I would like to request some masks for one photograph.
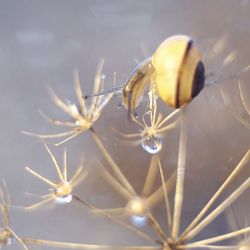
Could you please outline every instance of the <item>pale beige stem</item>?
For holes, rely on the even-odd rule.
[[[126,207],[122,207],[120,208],[103,209],[99,209],[102,211],[106,214],[110,214],[108,215],[118,217],[123,217],[127,215],[128,215],[128,213]]]
[[[154,184],[157,173],[157,168],[158,170],[156,156],[152,156],[150,164],[146,179],[143,189],[142,194],[143,197],[147,197],[151,192]]]
[[[242,87],[241,84],[240,80],[238,80],[238,83],[239,91],[242,102],[243,105],[249,116],[250,114],[250,107],[249,109],[245,99],[243,92],[244,92]]]
[[[81,174],[85,175],[86,177],[87,172],[84,173],[83,170],[83,166],[79,166],[75,172],[70,180],[71,185],[72,184],[78,179]]]
[[[39,109],[38,111],[42,117],[50,123],[51,123],[58,126],[71,127],[76,127],[76,124],[73,122],[62,121],[53,119],[47,116],[43,111]]]
[[[176,186],[174,202],[173,222],[171,235],[173,239],[177,239],[179,234],[179,230],[181,217],[181,213],[183,200],[184,182],[185,176],[186,151],[187,141],[187,122],[186,109],[184,108],[181,113],[181,127],[180,134],[179,149],[178,158],[177,173]]]
[[[71,117],[76,120],[78,119],[79,114],[75,114],[74,111],[73,113],[69,106],[64,103],[54,92],[50,87],[48,87],[49,93],[51,97],[55,104]]]
[[[55,188],[57,185],[53,182],[46,178],[42,176],[28,167],[26,165],[25,170],[26,170],[36,177],[48,184],[50,187]]]
[[[245,234],[250,232],[250,227],[248,227],[235,231],[229,233],[214,237],[203,240],[188,244],[185,245],[187,249],[188,248],[193,247],[201,245],[207,245],[215,243],[236,237],[240,235]]]
[[[101,167],[103,171],[102,172],[103,175],[106,179],[108,184],[112,186],[116,191],[117,192],[121,195],[128,201],[134,198],[134,195],[132,194],[117,181],[101,164],[99,164]]]
[[[158,157],[157,161],[158,159],[158,163],[161,179],[162,185],[163,187],[164,197],[166,209],[167,220],[168,232],[172,231],[171,230],[172,223],[171,214],[171,209],[169,200],[168,195],[167,188],[166,190],[165,180],[163,172],[161,163]]]
[[[152,207],[156,205],[164,195],[164,191],[163,187],[164,185],[161,185],[159,188],[146,199],[150,207]],[[174,184],[176,177],[176,170],[167,181],[165,181],[165,187],[167,191],[167,193],[170,193],[172,190],[174,186]]]
[[[250,177],[248,177],[248,179],[243,183],[229,196],[218,206],[208,215],[195,227],[188,233],[187,233],[185,237],[183,237],[183,240],[188,240],[194,237],[205,227],[211,222],[220,214],[229,206],[245,191],[250,187]]]
[[[104,58],[102,58],[99,63],[97,69],[95,76],[93,91],[94,94],[99,92],[100,91],[101,81],[101,76],[104,63]],[[95,109],[96,108],[99,96],[94,96],[93,98],[93,102],[91,104],[90,109],[89,107],[90,112],[93,112]]]
[[[25,244],[23,240],[10,228],[8,228],[8,229],[13,236],[15,239],[16,237],[16,239],[24,250],[28,250],[28,248]]]
[[[54,134],[45,134],[47,135],[38,134],[26,131],[21,131],[21,133],[27,135],[35,137],[42,139],[49,139],[56,138],[65,137],[76,133],[76,131],[68,131],[60,133]]]
[[[164,124],[165,123],[177,114],[183,109],[177,109],[171,113],[161,121],[158,127],[162,127]]]
[[[62,248],[73,249],[92,250],[161,250],[162,248],[163,247],[157,246],[122,246],[102,245],[87,244],[77,243],[72,243],[55,241],[51,241],[39,239],[23,238],[22,240],[26,243],[30,244],[41,245],[52,247]]]
[[[87,202],[74,195],[73,198],[85,206],[89,208],[89,209],[94,211],[94,212],[99,214],[103,216],[113,222],[120,225],[125,228],[135,233],[139,236],[147,240],[152,242],[156,242],[152,237],[145,233],[132,226],[129,225],[119,220],[118,220],[114,217],[107,214],[100,209],[99,209]]]
[[[77,98],[81,111],[82,114],[85,115],[87,111],[87,108],[84,100],[83,95],[80,84],[80,79],[78,70],[74,70],[73,75],[75,87],[75,90]]]
[[[148,219],[150,224],[153,228],[157,234],[160,238],[161,239],[165,242],[167,241],[167,239],[164,232],[162,228],[155,218],[153,216],[150,212],[148,216],[147,215],[147,219]]]
[[[175,127],[176,127],[176,125],[177,121],[176,121],[172,123],[168,125],[166,125],[166,126],[162,128],[157,130],[158,133],[161,133],[171,129]]]
[[[65,147],[63,157],[63,178],[66,183],[68,179],[67,174],[67,151]]]
[[[44,142],[44,146],[49,154],[53,162],[57,172],[58,176],[62,183],[66,182],[65,181],[62,173],[55,157],[51,151],[45,143]]]
[[[119,167],[112,158],[104,146],[101,140],[98,135],[97,135],[93,129],[91,130],[90,130],[95,141],[101,151],[113,170],[117,177],[130,193],[134,196],[136,196],[136,193],[134,189],[130,183],[129,183],[127,179],[123,174]]]
[[[55,146],[59,146],[72,139],[77,136],[84,131],[82,130],[77,132],[75,131],[73,131],[74,133],[65,139],[57,143],[54,143]],[[70,132],[72,132],[71,130]]]
[[[55,197],[52,193],[49,197],[39,202],[29,206],[23,208],[28,211],[30,210],[34,210],[46,204],[55,199]]]
[[[72,190],[77,186],[86,178],[88,174],[86,170],[85,172],[83,169],[83,167],[79,167],[78,169],[80,169],[78,173],[75,176],[73,180],[73,177],[70,181],[70,182],[72,185]]]

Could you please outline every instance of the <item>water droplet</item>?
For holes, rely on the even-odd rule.
[[[145,226],[146,226],[147,222],[147,217],[145,216],[131,215],[130,218],[131,223],[135,226],[139,228],[141,228]]]
[[[10,246],[11,245],[15,242],[15,239],[11,236],[12,237],[8,237],[6,243],[6,245]]]
[[[69,195],[63,196],[57,196],[55,199],[56,203],[59,204],[66,204],[71,202],[72,200],[72,196],[70,193]]]
[[[141,144],[144,150],[149,153],[152,154],[156,154],[161,150],[162,146],[162,140],[160,136],[151,136],[147,135],[141,138]]]

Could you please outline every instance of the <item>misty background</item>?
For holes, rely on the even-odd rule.
[[[191,0],[187,1],[175,0],[114,0],[30,1],[0,0],[0,112],[1,118],[0,141],[0,178],[6,180],[13,205],[26,206],[38,200],[23,193],[28,192],[43,194],[47,192],[47,186],[24,170],[25,166],[29,166],[36,171],[53,180],[57,177],[50,158],[42,144],[37,139],[21,134],[21,130],[44,134],[61,132],[65,129],[50,124],[39,115],[38,108],[53,118],[68,120],[68,116],[55,106],[48,94],[47,87],[51,86],[62,99],[76,100],[73,79],[73,70],[79,69],[81,85],[85,93],[91,93],[97,65],[101,58],[105,58],[104,70],[106,90],[113,86],[113,73],[117,71],[117,85],[124,84],[138,62],[151,55],[160,43],[170,35],[185,34],[193,38],[204,55],[210,54],[211,47],[225,34],[226,40],[225,45],[221,53],[214,55],[205,67],[207,72],[214,73],[216,79],[234,75],[250,63],[250,3],[246,0],[221,0],[217,1],[203,0]],[[187,166],[182,226],[184,228],[216,190],[250,147],[250,136],[249,129],[235,119],[230,110],[225,107],[219,92],[219,86],[230,99],[230,108],[241,115],[250,125],[250,119],[241,103],[236,81],[226,80],[206,87],[190,104],[187,111],[189,128]],[[31,212],[25,212],[20,209],[12,208],[10,212],[11,227],[20,236],[71,242],[79,242],[92,244],[139,245],[148,243],[129,231],[93,213],[74,200],[72,203],[62,206],[50,206]],[[125,141],[111,129],[115,128],[125,133],[134,133],[138,131],[136,124],[127,122],[127,110],[118,107],[121,101],[121,97],[114,97],[105,108],[95,125],[96,130],[103,140],[107,148],[124,173],[139,193],[142,188],[150,161],[150,155],[146,154],[140,146],[135,147]],[[101,208],[118,207],[124,205],[124,200],[105,182],[96,163],[97,159],[107,165],[89,132],[85,132],[71,141],[59,147],[50,146],[59,162],[62,163],[63,149],[67,146],[69,172],[74,174],[83,154],[88,177],[77,188],[75,192],[80,197]],[[179,127],[165,134],[162,150],[160,156],[166,175],[176,168]],[[218,219],[196,237],[200,239],[231,231],[225,215],[220,215]],[[249,217],[249,190],[236,201],[235,206],[242,215]],[[250,109],[249,71],[242,76],[242,86]],[[154,211],[161,224],[165,225],[165,212],[163,202]],[[237,57],[228,67],[222,67],[221,63],[227,54],[236,51]],[[250,175],[250,164],[230,187],[232,191],[245,177]],[[167,114],[172,110],[160,101],[159,107],[162,113]],[[53,249],[40,246],[30,246],[30,249]],[[21,249],[15,243],[7,249]]]

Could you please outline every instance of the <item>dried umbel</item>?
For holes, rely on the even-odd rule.
[[[147,188],[144,187],[144,193],[151,185],[152,179],[155,173],[157,167],[161,177],[161,182],[164,200],[166,207],[167,231],[164,230],[151,213],[149,203],[145,202],[145,196],[138,196],[133,187],[128,181],[110,155],[95,131],[92,130],[93,137],[115,175],[112,178],[105,169],[104,174],[111,185],[123,196],[128,196],[129,201],[125,207],[118,211],[118,215],[123,210],[124,212],[140,216],[145,215],[149,224],[156,233],[157,237],[155,238],[138,228],[134,228],[118,219],[114,219],[112,214],[107,211],[99,209],[78,197],[76,199],[96,213],[100,214],[130,230],[136,234],[151,242],[150,245],[140,246],[128,246],[95,245],[75,243],[61,242],[24,238],[24,242],[31,244],[35,244],[74,249],[104,249],[127,250],[135,249],[140,250],[150,249],[151,250],[166,250],[189,249],[242,249],[238,247],[247,247],[243,244],[232,246],[223,245],[217,246],[216,243],[237,237],[241,235],[246,235],[250,233],[250,226],[246,225],[234,231],[221,235],[197,241],[194,241],[194,238],[240,197],[250,186],[250,177],[248,176],[241,184],[218,203],[218,199],[232,183],[244,167],[248,167],[250,156],[250,149],[245,155],[212,196],[201,210],[184,230],[180,233],[180,226],[182,222],[182,212],[186,163],[186,146],[187,138],[185,126],[186,122],[185,112],[181,116],[181,132],[178,156],[176,185],[173,203],[169,198],[169,189],[166,184],[162,166],[158,156],[153,156],[145,184]],[[129,193],[134,192],[134,196]]]
[[[174,111],[165,117],[157,110],[157,95],[156,91],[155,86],[151,86],[149,93],[148,91],[149,99],[149,110],[145,112],[142,116],[141,121],[136,117],[132,114],[131,115],[132,120],[140,127],[140,132],[136,133],[127,134],[123,133],[119,133],[125,138],[128,139],[136,139],[132,143],[136,145],[141,144],[142,148],[147,152],[151,154],[158,154],[162,147],[162,140],[164,133],[171,129],[176,127],[177,123],[177,120],[169,124],[165,124],[168,122],[180,112],[180,108]],[[150,118],[148,123],[146,118]]]
[[[92,103],[88,106],[83,98],[83,94],[81,89],[79,75],[76,70],[74,73],[75,88],[76,96],[78,101],[78,105],[70,103],[69,101],[66,103],[64,102],[49,88],[50,95],[56,106],[57,106],[67,114],[74,121],[61,121],[49,118],[42,111],[41,113],[47,120],[53,124],[60,126],[65,127],[70,130],[62,133],[43,135],[32,133],[25,131],[21,132],[28,135],[34,136],[43,140],[49,139],[60,138],[65,138],[61,141],[54,144],[59,145],[64,143],[70,140],[80,134],[90,129],[97,120],[106,104],[107,104],[113,95],[113,93],[103,96],[97,96],[93,97]],[[104,60],[101,60],[96,73],[94,84],[93,93],[95,93],[103,90],[103,82],[102,71]]]
[[[80,165],[77,169],[73,176],[69,179],[68,178],[67,162],[66,155],[66,150],[64,151],[64,155],[63,170],[61,170],[54,156],[46,144],[44,144],[44,145],[50,156],[52,160],[58,176],[59,181],[57,182],[52,181],[45,177],[39,174],[30,168],[28,167],[25,168],[27,171],[45,183],[50,187],[50,191],[49,194],[43,195],[39,197],[43,200],[39,202],[29,206],[25,207],[26,210],[30,210],[38,208],[50,202],[54,201],[57,203],[61,204],[70,203],[72,199],[72,193],[75,187],[85,178],[87,173],[83,169],[83,165]]]
[[[142,192],[137,192],[133,185],[124,174],[104,145],[101,138],[93,127],[94,123],[98,118],[103,108],[112,96],[112,92],[105,96],[94,93],[102,92],[101,66],[98,71],[94,89],[93,103],[87,108],[79,82],[80,77],[76,76],[76,91],[79,107],[64,102],[51,92],[55,104],[68,114],[75,122],[66,122],[48,119],[52,123],[72,128],[71,130],[61,134],[49,135],[39,135],[28,133],[42,139],[66,137],[67,138],[55,145],[59,145],[85,131],[89,130],[109,166],[102,166],[102,172],[107,181],[125,200],[124,206],[105,209],[97,208],[84,199],[73,194],[74,188],[85,177],[85,173],[80,166],[71,179],[67,179],[66,150],[64,154],[63,171],[59,166],[54,156],[47,146],[45,146],[53,161],[58,177],[58,182],[53,181],[39,174],[27,166],[26,170],[36,177],[48,184],[51,192],[41,197],[41,201],[25,208],[29,210],[34,209],[52,201],[59,203],[70,203],[72,198],[91,209],[95,213],[100,214],[149,241],[149,245],[141,246],[117,246],[49,241],[40,239],[20,238],[20,244],[36,244],[62,248],[79,249],[156,250],[199,249],[236,249],[243,250],[248,249],[248,241],[242,241],[234,246],[214,245],[220,242],[241,235],[248,235],[250,231],[249,223],[231,232],[198,241],[194,238],[237,200],[250,186],[250,176],[246,177],[242,183],[222,199],[222,195],[244,167],[250,162],[250,149],[241,160],[196,216],[192,220],[188,226],[182,231],[183,206],[185,189],[187,144],[188,135],[187,126],[188,113],[186,106],[203,88],[205,79],[203,63],[201,59],[201,54],[190,38],[185,36],[174,36],[164,41],[151,57],[138,66],[127,83],[122,87],[123,95],[123,104],[127,107],[132,118],[141,128],[141,132],[127,137],[139,138],[147,153],[158,153],[162,145],[154,141],[158,146],[152,148],[145,145],[145,137],[156,141],[167,129],[171,128],[176,124],[165,125],[175,114],[179,112],[180,128],[180,136],[175,179],[175,173],[169,178],[165,178],[164,170],[158,154],[152,156],[148,172]],[[150,101],[150,111],[139,118],[135,117],[134,110],[139,103],[147,83],[150,83],[149,97]],[[153,208],[162,198],[165,206],[167,231],[162,227],[153,214]],[[158,94],[166,104],[178,109],[165,118],[158,112],[156,101]],[[15,234],[7,226],[1,235],[4,243]],[[239,90],[243,105],[249,114],[242,88],[239,82]],[[153,191],[156,173],[159,173],[161,181],[157,190]],[[145,223],[156,233],[153,237],[144,228]],[[122,216],[127,216],[131,218],[130,223],[123,222]],[[241,73],[247,71],[247,67],[234,76],[237,80]],[[145,116],[149,114],[150,124],[146,123]],[[175,187],[172,201],[170,194],[175,183]],[[226,58],[225,63],[233,59]]]
[[[247,177],[245,181],[225,198],[221,203],[211,210],[212,207],[218,199],[224,192],[238,175],[243,168],[246,167],[250,159],[250,149],[245,155],[202,209],[181,234],[180,231],[184,187],[186,163],[187,130],[187,115],[185,109],[181,113],[181,125],[177,169],[177,173],[175,193],[173,203],[169,199],[168,189],[164,189],[165,185],[165,179],[160,161],[158,159],[158,165],[161,176],[163,191],[166,207],[166,212],[168,231],[164,232],[159,223],[151,217],[151,225],[158,235],[159,239],[151,239],[152,242],[159,242],[162,248],[154,247],[149,249],[166,249],[170,250],[183,249],[200,248],[209,249],[219,247],[213,244],[225,240],[250,232],[250,226],[248,225],[235,231],[229,233],[198,241],[192,242],[193,239],[231,205],[243,193],[250,188],[250,177]],[[115,190],[120,190],[121,195],[125,195],[124,191],[133,192],[133,188],[121,171],[108,152],[99,138],[94,131],[92,131],[94,139],[113,171],[117,179],[118,180],[112,179],[109,174],[108,181],[114,186]],[[134,213],[144,211],[145,200],[134,192],[136,194],[130,202],[135,205],[135,209]],[[172,213],[170,204],[175,204]],[[141,231],[137,230],[136,233],[141,236]],[[136,249],[145,249],[145,247],[139,247]],[[122,210],[115,211],[119,214]],[[225,250],[228,246],[224,246]]]
[[[22,249],[27,250],[28,250],[28,248],[22,239],[12,230],[10,226],[9,215],[10,201],[10,197],[9,197],[6,185],[4,185],[6,190],[4,191],[2,187],[0,185],[0,217],[2,217],[2,224],[0,227],[0,249],[6,245],[10,245],[12,244],[14,239],[16,239]]]
[[[160,172],[158,170],[158,165],[160,164],[158,156],[153,156],[150,163],[146,179],[141,193],[137,193],[128,179],[122,172],[119,167],[114,161],[110,166],[113,171],[113,175],[104,167],[101,168],[102,174],[107,181],[107,183],[113,187],[115,191],[123,197],[127,201],[124,207],[115,208],[107,209],[102,209],[103,213],[118,217],[129,216],[132,223],[134,225],[137,227],[141,227],[149,221],[153,226],[156,231],[156,224],[158,224],[151,211],[163,198],[166,192],[170,193],[174,187],[174,183],[176,175],[174,173],[165,181],[162,170],[162,168]],[[95,133],[94,137],[106,159],[111,158],[110,154],[106,150],[99,137]],[[158,172],[163,180],[163,184],[153,191],[153,188],[155,184],[155,180]]]

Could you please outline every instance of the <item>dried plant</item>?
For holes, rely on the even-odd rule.
[[[117,176],[118,180],[114,177],[102,166],[102,173],[108,182],[114,189],[117,192],[126,199],[126,203],[124,207],[119,208],[103,209],[104,212],[114,216],[124,216],[129,215],[131,220],[134,225],[140,227],[144,225],[148,220],[157,232],[159,227],[157,222],[152,214],[151,209],[158,204],[165,194],[170,193],[173,187],[174,187],[173,183],[175,178],[175,172],[165,182],[162,171],[160,171],[160,175],[164,183],[152,193],[152,190],[155,180],[157,173],[158,168],[159,160],[157,156],[153,156],[151,160],[149,168],[146,179],[144,183],[143,189],[141,194],[136,193],[136,192],[132,185],[124,175],[117,165],[113,165],[114,174]],[[103,151],[104,155],[107,151]]]
[[[171,119],[180,112],[180,108],[174,111],[164,118],[160,112],[157,112],[157,99],[158,97],[156,92],[156,88],[152,83],[148,93],[149,97],[149,110],[142,116],[141,121],[134,114],[130,114],[132,119],[140,128],[140,132],[137,133],[127,134],[119,132],[124,138],[131,139],[136,139],[132,142],[135,146],[141,144],[145,151],[151,154],[156,154],[161,150],[162,146],[162,139],[164,132],[173,128],[176,126],[177,120],[170,124],[164,125]],[[149,118],[149,125],[146,118],[146,117],[147,115]]]
[[[157,96],[153,84],[151,84],[149,94],[149,111],[139,118],[131,114],[132,119],[140,128],[139,133],[127,134],[122,134],[124,138],[135,139],[134,144],[141,143],[147,153],[154,154],[151,158],[146,178],[141,193],[136,192],[134,186],[125,175],[105,146],[101,138],[94,128],[94,123],[99,117],[104,107],[112,97],[114,93],[109,93],[105,95],[99,95],[98,92],[102,92],[103,88],[102,69],[104,61],[101,61],[96,73],[91,106],[86,105],[80,85],[79,76],[76,71],[74,75],[75,83],[75,89],[79,107],[69,102],[65,103],[50,89],[51,98],[57,106],[70,116],[73,121],[61,121],[52,119],[41,113],[52,124],[69,128],[66,132],[54,134],[41,135],[23,131],[23,133],[34,136],[43,140],[65,138],[54,145],[61,145],[83,132],[88,130],[103,156],[108,164],[99,163],[101,171],[107,182],[114,190],[125,199],[125,204],[121,207],[98,208],[83,198],[73,194],[74,188],[83,180],[86,175],[82,165],[75,171],[72,178],[68,179],[68,169],[65,149],[63,157],[63,167],[60,168],[56,158],[46,144],[44,145],[52,160],[58,176],[58,181],[52,181],[28,167],[25,169],[31,174],[49,186],[49,193],[40,196],[40,201],[24,208],[28,211],[39,208],[51,202],[62,203],[70,203],[74,199],[92,211],[94,215],[98,214],[127,229],[150,242],[144,246],[120,245],[108,245],[62,242],[35,238],[19,237],[9,228],[9,198],[0,188],[0,207],[3,220],[3,228],[0,234],[0,246],[10,243],[12,238],[16,238],[22,248],[27,250],[27,245],[42,245],[52,247],[74,249],[87,249],[144,250],[170,250],[193,249],[229,249],[248,250],[250,229],[249,223],[240,226],[225,234],[217,235],[199,240],[195,238],[232,205],[250,186],[250,177],[246,176],[245,180],[227,196],[222,196],[245,166],[249,167],[250,155],[250,148],[221,185],[198,213],[183,230],[183,208],[187,162],[188,126],[188,110],[186,106],[175,111],[164,118],[157,106]],[[167,171],[158,154],[162,147],[161,138],[166,131],[176,126],[176,122],[180,122],[180,133],[176,171],[171,174],[167,173],[168,178],[165,177]],[[247,66],[237,74],[226,79],[235,78],[238,82],[239,92],[243,107],[248,115],[250,114],[240,77],[242,73],[247,72],[250,68]],[[161,200],[164,204],[167,230],[165,230],[154,214],[154,208]],[[224,58],[222,65],[226,66],[235,60],[236,56],[234,50]],[[220,53],[224,46],[225,36],[213,48],[214,54]],[[243,236],[236,245],[222,245],[221,242]],[[227,108],[231,111],[230,100],[222,91],[222,97]],[[235,118],[249,128],[249,124],[239,115],[232,111]],[[157,189],[153,191],[157,174],[160,176],[161,182]],[[154,234],[153,236],[144,228],[144,224],[148,224]],[[178,113],[178,119],[171,123],[167,124]],[[124,217],[131,217],[131,222],[124,222]],[[135,221],[139,219],[144,222],[140,225]],[[211,82],[219,81],[215,79]]]
[[[52,160],[58,176],[59,181],[57,182],[52,181],[45,177],[44,177],[36,172],[30,168],[26,166],[26,170],[34,176],[38,178],[40,180],[46,183],[50,187],[49,192],[50,190],[49,194],[41,195],[40,198],[43,199],[39,202],[29,206],[25,207],[26,210],[30,210],[38,208],[52,201],[55,201],[56,203],[63,204],[71,202],[72,198],[72,192],[77,185],[85,178],[87,173],[83,169],[83,165],[81,164],[77,169],[73,176],[72,176],[70,180],[68,180],[67,160],[66,157],[66,148],[64,151],[64,155],[63,170],[61,170],[54,156],[46,144],[44,144],[44,145],[50,156]]]
[[[237,211],[235,206],[232,206],[230,210],[227,213],[227,219],[229,223],[230,228],[235,229],[233,230],[238,229],[243,227],[247,227],[250,225],[249,221],[249,217],[245,216],[245,217],[240,213]],[[236,238],[236,240],[237,244],[235,245],[229,246],[228,249],[239,250],[246,250],[250,249],[250,234],[249,232],[245,232],[247,233],[243,234]]]
[[[33,244],[42,244],[50,246],[77,249],[122,249],[126,250],[133,249],[160,249],[165,250],[188,249],[229,249],[233,246],[218,246],[213,244],[246,234],[250,232],[250,225],[225,234],[197,241],[191,241],[223,212],[244,192],[250,187],[250,176],[242,183],[218,205],[214,208],[215,203],[225,190],[233,181],[243,168],[249,163],[250,157],[250,149],[242,159],[198,214],[191,222],[181,234],[180,231],[181,219],[186,163],[187,127],[187,115],[184,109],[181,114],[181,133],[180,137],[177,170],[176,186],[173,205],[174,207],[173,214],[170,210],[170,201],[168,197],[168,190],[159,158],[156,156],[153,157],[153,163],[157,158],[157,163],[162,181],[163,193],[165,201],[168,227],[168,232],[164,232],[159,223],[155,219],[149,220],[150,224],[157,234],[157,238],[155,239],[137,229],[130,227],[125,224],[118,223],[134,231],[139,235],[152,241],[151,244],[154,243],[154,246],[115,246],[95,245],[48,241],[36,239],[31,239],[25,238],[24,241]],[[98,146],[115,174],[116,179],[105,172],[111,184],[115,186],[117,190],[125,196],[132,197],[138,197],[133,188],[114,161],[103,144],[96,132],[92,129],[92,135]],[[108,213],[93,206],[86,202],[82,201],[82,203],[98,213],[110,218]],[[151,161],[151,172],[155,167]],[[130,192],[134,192],[134,196],[132,196]],[[78,198],[79,202],[82,199]],[[153,178],[148,176],[149,179]]]
[[[49,92],[51,97],[55,104],[57,106],[70,116],[73,121],[61,121],[50,118],[41,111],[42,116],[46,119],[51,123],[56,125],[65,127],[70,128],[70,130],[62,133],[43,135],[32,133],[26,131],[22,131],[22,133],[40,138],[41,139],[66,138],[59,142],[54,144],[58,146],[70,140],[85,131],[89,130],[93,125],[99,117],[102,111],[105,106],[109,101],[113,95],[113,92],[106,95],[96,96],[93,97],[91,105],[87,106],[83,97],[83,93],[81,89],[79,75],[77,71],[74,72],[75,90],[78,102],[78,105],[70,103],[69,101],[66,103],[61,100],[53,91],[50,87]],[[103,84],[102,71],[104,60],[101,60],[97,69],[94,84],[93,93],[99,92],[103,90]]]
[[[228,109],[231,115],[233,115],[233,117],[247,128],[249,129],[250,127],[250,108],[248,107],[247,100],[242,82],[240,79],[241,74],[246,72],[249,71],[250,67],[250,65],[249,65],[243,69],[237,76],[238,79],[237,80],[238,89],[242,106],[246,115],[249,117],[244,119],[241,113],[234,110],[233,107],[231,99],[227,96],[221,87],[219,87],[220,93],[221,95],[226,108]]]
[[[186,117],[185,111],[183,111],[182,116],[181,136],[180,139],[178,160],[176,188],[174,203],[174,211],[171,220],[169,208],[169,205],[166,206],[166,211],[170,230],[169,235],[162,234],[163,230],[158,228],[164,249],[185,249],[197,247],[206,248],[210,248],[217,247],[210,244],[227,239],[250,231],[250,226],[227,234],[204,240],[191,243],[189,243],[196,235],[208,225],[231,204],[246,190],[250,187],[250,177],[249,177],[217,207],[204,218],[206,214],[218,198],[234,179],[250,159],[250,149],[228,177],[200,212],[185,230],[182,234],[179,234],[179,230],[181,221],[181,215],[185,174],[186,142],[187,144]],[[131,185],[129,185],[114,161],[107,151],[99,138],[93,130],[93,136],[96,142],[115,173],[120,182],[129,189],[131,189]],[[170,203],[169,202],[166,191],[164,192],[166,205]],[[159,161],[159,168],[162,174],[162,169]],[[164,181],[163,174],[161,175]]]
[[[9,214],[10,202],[10,198],[7,190],[7,186],[5,184],[4,186],[6,187],[4,192],[3,189],[0,185],[0,211],[2,219],[2,225],[0,228],[1,229],[0,234],[0,248],[4,247],[3,246],[12,244],[14,238],[15,239],[16,239],[20,245],[21,248],[27,250],[28,250],[28,248],[25,244],[23,240],[10,228]]]

